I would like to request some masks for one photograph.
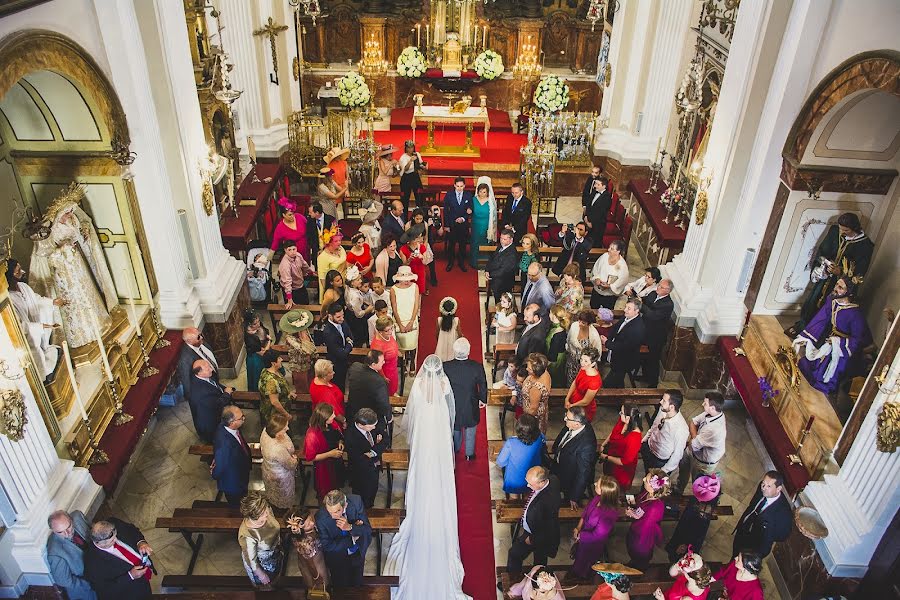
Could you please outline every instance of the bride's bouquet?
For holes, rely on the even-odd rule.
[[[473,68],[479,77],[485,80],[493,80],[499,77],[504,72],[504,67],[501,56],[496,52],[492,50],[486,50],[477,56],[474,63]]]
[[[534,104],[540,109],[550,113],[554,113],[559,111],[566,107],[569,102],[569,87],[564,80],[555,75],[550,75],[542,79],[535,90],[534,97]]]
[[[397,65],[397,71],[399,75],[409,78],[419,78],[426,70],[425,58],[422,52],[417,48],[413,46],[409,46],[402,51],[398,58]]]
[[[364,106],[368,104],[371,98],[370,90],[363,77],[356,72],[350,72],[339,80],[337,86],[339,90],[339,101],[344,106],[355,108]]]

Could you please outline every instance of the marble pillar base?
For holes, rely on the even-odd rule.
[[[702,343],[697,337],[693,327],[676,327],[672,331],[669,344],[664,352],[662,362],[666,371],[674,371],[681,372],[685,383],[689,388],[710,389],[724,389],[727,383],[728,377],[721,357],[714,343],[710,344]]]
[[[860,583],[860,579],[844,577],[833,577],[829,575],[812,541],[805,537],[796,527],[791,530],[788,539],[773,546],[772,554],[777,562],[784,581],[792,597],[810,598],[829,597],[852,597]]]
[[[244,313],[250,306],[249,292],[246,286],[242,286],[232,307],[223,322],[211,322],[208,318],[202,331],[206,342],[211,348],[218,362],[221,378],[234,378],[241,371],[244,354],[243,323]]]

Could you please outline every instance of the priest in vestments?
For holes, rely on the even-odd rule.
[[[799,368],[811,385],[826,394],[830,395],[836,393],[852,362],[873,340],[861,309],[853,300],[856,292],[856,286],[849,277],[843,276],[837,279],[833,292],[806,327],[793,341],[793,346],[800,357]]]
[[[55,326],[54,307],[66,303],[63,299],[51,299],[38,295],[25,281],[26,274],[17,260],[8,258],[6,275],[9,289],[9,295],[20,324],[27,337],[36,365],[42,376],[46,377],[53,373],[59,357],[59,347],[51,344],[51,335]]]

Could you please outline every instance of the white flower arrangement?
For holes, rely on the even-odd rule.
[[[413,46],[409,46],[404,49],[398,57],[397,66],[397,71],[400,76],[410,78],[417,78],[424,74],[426,67],[425,58],[422,52],[417,48]]]
[[[504,67],[501,56],[496,52],[492,50],[485,50],[476,57],[473,67],[478,76],[485,80],[493,80],[499,77],[503,73]]]
[[[542,79],[535,90],[534,97],[534,104],[542,110],[552,113],[558,112],[567,106],[569,102],[569,87],[564,80],[555,75],[551,75]]]
[[[356,72],[350,72],[339,80],[337,86],[339,90],[339,98],[341,105],[349,107],[361,107],[367,105],[371,98],[370,90],[363,77]]]

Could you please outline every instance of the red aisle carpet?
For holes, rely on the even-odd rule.
[[[495,600],[497,595],[495,573],[492,514],[486,426],[486,413],[483,408],[476,434],[476,460],[467,463],[461,451],[457,458],[456,481],[460,551],[465,573],[463,591],[477,600]],[[419,364],[435,350],[440,299],[452,295],[457,301],[462,332],[471,344],[470,358],[480,362],[483,355],[481,340],[482,336],[476,270],[470,267],[467,273],[462,273],[457,266],[450,274],[445,271],[444,248],[435,251],[441,255],[435,260],[439,284],[422,301],[418,360]]]
[[[498,132],[511,132],[513,130],[508,112],[488,108],[488,116],[490,124],[490,130]],[[391,111],[390,120],[391,129],[395,130],[402,129],[410,130],[413,113],[413,107],[406,107],[402,108],[396,108]],[[447,128],[453,128],[462,130],[466,128],[461,125],[448,125]]]

